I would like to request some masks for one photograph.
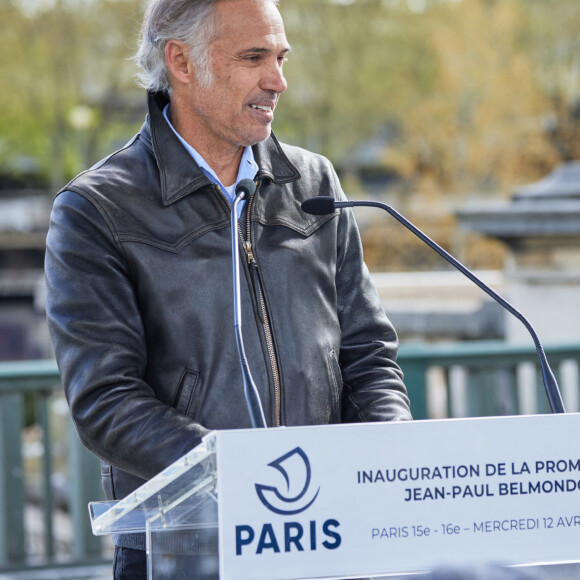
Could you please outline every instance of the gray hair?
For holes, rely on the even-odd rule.
[[[146,10],[141,31],[140,44],[135,59],[141,70],[138,74],[138,79],[142,87],[154,92],[171,90],[169,73],[165,59],[165,46],[170,39],[186,43],[189,47],[189,59],[196,67],[197,78],[204,86],[210,86],[212,79],[209,45],[217,32],[217,25],[214,8],[218,0],[151,0]]]
[[[170,77],[165,58],[165,46],[170,39],[186,43],[189,48],[189,59],[195,66],[197,78],[202,86],[209,87],[213,80],[209,46],[218,33],[218,25],[215,8],[219,0],[150,0],[145,13],[141,32],[139,48],[134,58],[141,70],[137,75],[139,84],[148,90],[155,92],[164,91],[171,92]],[[280,0],[268,0],[277,5]]]

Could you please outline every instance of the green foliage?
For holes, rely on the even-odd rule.
[[[275,130],[282,139],[325,154],[341,167],[348,167],[353,148],[388,129],[389,139],[377,157],[364,163],[370,172],[378,164],[406,178],[407,192],[436,204],[443,193],[461,195],[475,191],[508,192],[513,185],[540,177],[562,160],[580,157],[580,39],[580,11],[568,0],[282,0],[281,5],[289,40],[294,47],[285,71],[290,85],[277,112]],[[145,94],[136,87],[132,60],[143,8],[143,0],[0,0],[0,79],[4,98],[0,113],[0,172],[22,158],[34,158],[52,189],[129,138],[143,120]]]
[[[295,47],[286,66],[286,72],[290,89],[283,99],[276,127],[288,140],[321,152],[334,159],[340,159],[353,147],[372,135],[387,121],[397,120],[420,95],[429,93],[433,88],[436,75],[437,64],[430,51],[424,35],[424,22],[406,9],[393,8],[378,0],[360,1],[342,4],[334,2],[313,2],[306,0],[285,1],[282,6],[289,41]]]
[[[396,127],[399,137],[385,149],[383,162],[414,182],[416,191],[436,192],[507,191],[515,184],[541,177],[562,160],[580,156],[577,121],[571,115],[580,98],[580,49],[577,35],[580,13],[565,0],[449,0],[329,1],[287,0],[283,3],[289,39],[298,46],[287,67],[291,90],[284,100],[278,128],[292,141],[318,150],[341,163],[353,147],[387,125]]]
[[[104,140],[107,123],[128,124],[126,116],[108,108],[107,101],[112,95],[122,108],[131,94],[132,65],[126,61],[130,54],[127,39],[134,38],[140,18],[140,3],[135,0],[101,1],[67,1],[16,0],[0,4],[0,49],[4,60],[1,83],[4,88],[4,102],[0,112],[0,168],[23,156],[36,159],[43,174],[53,188],[58,187],[87,164],[94,162],[107,146]],[[86,111],[84,122],[78,123],[79,106]]]

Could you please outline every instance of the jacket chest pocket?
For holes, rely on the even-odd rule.
[[[186,368],[181,376],[178,388],[173,402],[173,406],[176,410],[185,415],[191,417],[195,417],[199,410],[200,405],[199,388],[200,377],[198,372]]]

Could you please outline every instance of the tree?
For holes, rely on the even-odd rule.
[[[290,85],[277,111],[275,129],[281,139],[324,153],[342,169],[352,163],[352,149],[387,129],[388,143],[379,162],[405,178],[405,199],[421,198],[423,207],[441,203],[442,195],[462,195],[477,191],[508,193],[513,185],[542,176],[562,160],[580,157],[579,121],[580,55],[578,35],[580,12],[567,0],[292,0],[280,2],[289,41],[295,46],[285,70]],[[1,81],[7,97],[0,113],[0,166],[21,157],[36,158],[53,189],[131,136],[143,119],[145,97],[133,81],[134,65],[129,59],[134,50],[143,8],[143,0],[5,0],[0,2],[0,48],[3,60]]]
[[[341,161],[354,146],[375,133],[386,122],[390,122],[406,109],[405,103],[432,88],[435,63],[424,40],[422,23],[408,10],[377,0],[360,0],[353,2],[286,0],[280,5],[285,19],[287,35],[291,44],[296,45],[285,68],[290,89],[283,99],[276,128],[288,140],[323,153],[336,161]]]
[[[384,164],[395,166],[400,173],[413,181],[421,191],[461,193],[476,191],[507,192],[516,184],[543,176],[564,158],[578,157],[577,129],[580,58],[577,35],[580,13],[566,0],[387,0],[329,0],[313,3],[306,0],[286,0],[282,4],[290,42],[297,45],[286,68],[290,89],[283,99],[276,129],[288,140],[315,149],[342,163],[352,147],[387,125],[395,129],[390,145],[385,151]]]
[[[580,38],[578,34],[580,27],[580,11],[573,3],[562,0],[529,0],[526,4],[526,18],[522,44],[531,56],[534,63],[539,87],[550,103],[550,110],[544,121],[546,132],[561,159],[566,160],[580,159]]]
[[[135,29],[139,20],[139,2],[135,0],[90,1],[78,2],[55,0],[52,5],[35,1],[5,3],[0,6],[0,49],[6,61],[2,71],[2,83],[10,99],[0,111],[0,162],[6,163],[12,159],[24,155],[37,159],[41,170],[53,189],[60,187],[75,173],[98,158],[119,128],[119,110],[106,105],[112,101],[127,111],[132,100],[130,87],[133,65],[127,61],[130,51],[127,40],[135,38]],[[121,125],[131,124],[132,119],[123,113]],[[84,120],[78,113],[84,110]]]

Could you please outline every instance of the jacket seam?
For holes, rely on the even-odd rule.
[[[278,217],[271,219],[263,219],[259,217],[256,221],[265,226],[279,226],[286,227],[306,237],[309,236],[323,225],[334,218],[339,214],[337,212],[327,215],[313,222],[309,228],[301,228],[296,226],[295,222]]]
[[[58,192],[55,197],[66,191],[73,191],[80,194],[82,190],[73,184],[81,177],[107,166],[113,159],[123,152],[131,148],[134,143],[141,138],[140,133],[137,133],[121,148],[107,156],[103,160],[89,168],[88,168],[77,175],[62,188]]]
[[[106,211],[93,195],[79,187],[74,185],[73,185],[66,189],[62,190],[62,192],[66,191],[70,191],[79,195],[87,201],[92,204],[102,218],[106,225],[113,241],[115,245],[124,257],[125,261],[127,258],[123,246],[115,227],[113,221]]]
[[[142,243],[154,247],[176,254],[196,239],[210,232],[220,230],[229,226],[229,223],[226,219],[191,233],[185,236],[176,243],[172,244],[156,240],[148,236],[136,234],[118,234],[118,240],[119,244],[130,242]]]

